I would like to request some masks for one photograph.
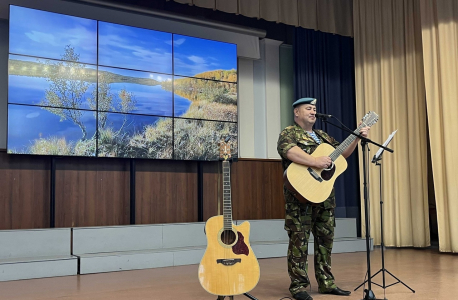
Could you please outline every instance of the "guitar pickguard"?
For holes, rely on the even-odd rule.
[[[237,242],[232,248],[233,253],[238,255],[242,254],[247,255],[249,255],[249,249],[247,245],[246,245],[244,241],[244,237],[241,232],[237,232],[238,236],[238,240]]]

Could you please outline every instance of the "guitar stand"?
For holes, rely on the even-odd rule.
[[[252,300],[258,300],[258,299],[248,293],[246,293],[242,294]],[[218,296],[217,300],[224,300],[226,296],[219,296]],[[230,300],[233,300],[234,298],[234,296],[228,296],[226,297],[229,297]]]

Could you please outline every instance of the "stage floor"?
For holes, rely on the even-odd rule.
[[[216,297],[205,292],[201,287],[197,278],[197,265],[185,266],[74,276],[4,282],[0,282],[0,299],[17,300],[34,299],[47,299],[110,300],[125,299],[134,300],[159,299],[163,300],[192,299],[216,299]],[[451,254],[440,254],[438,249],[396,249],[390,248],[385,251],[385,268],[417,292],[413,293],[400,283],[386,289],[386,298],[394,300],[411,299],[421,300],[426,299],[436,299],[440,300],[457,298],[455,289],[458,283],[458,256]],[[353,291],[364,280],[366,269],[366,253],[359,253],[333,254],[333,271],[338,286],[352,291],[352,296],[345,297],[318,294],[316,281],[312,275],[312,295],[314,299],[362,299],[363,288]],[[249,293],[260,300],[277,300],[290,295],[288,290],[289,280],[286,269],[286,258],[274,258],[272,259],[260,259],[261,273],[260,281],[256,288]],[[371,254],[373,274],[381,268],[381,249],[377,249]],[[383,289],[374,285],[372,289],[379,300],[384,298]],[[382,284],[382,277],[380,273],[373,281]],[[396,281],[387,274],[386,285]],[[233,297],[235,299],[249,299],[242,295]],[[308,256],[311,263],[314,257]],[[310,266],[313,275],[313,262]]]

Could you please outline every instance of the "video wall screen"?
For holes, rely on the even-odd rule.
[[[230,136],[234,154],[237,155],[237,45],[232,44],[65,15],[10,5],[9,59],[8,72],[8,153],[69,156],[115,157],[190,160],[217,160],[219,156],[218,142]]]

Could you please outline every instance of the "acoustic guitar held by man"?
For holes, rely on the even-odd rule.
[[[298,300],[313,300],[307,292],[307,288],[310,284],[308,273],[307,251],[310,232],[314,234],[314,254],[315,276],[318,283],[318,289],[320,293],[346,296],[350,295],[350,291],[342,290],[336,286],[334,277],[331,271],[331,254],[333,245],[335,221],[334,211],[335,205],[335,196],[333,187],[327,199],[318,204],[298,199],[298,194],[284,186],[285,208],[286,208],[285,227],[289,237],[289,245],[287,257],[288,265],[288,271],[291,281],[289,289],[294,298]],[[277,146],[278,152],[282,158],[282,163],[284,171],[293,163],[305,166],[312,170],[331,170],[336,158],[331,155],[316,156],[311,155],[321,144],[330,144],[334,148],[341,144],[322,130],[313,129],[316,119],[316,98],[302,98],[293,103],[294,118],[295,124],[284,129],[280,134]],[[354,151],[359,141],[359,138],[354,138],[341,153],[345,159]],[[367,137],[369,128],[363,124],[359,130],[361,137]],[[322,180],[317,174],[316,180]],[[312,171],[308,176],[314,175]]]

